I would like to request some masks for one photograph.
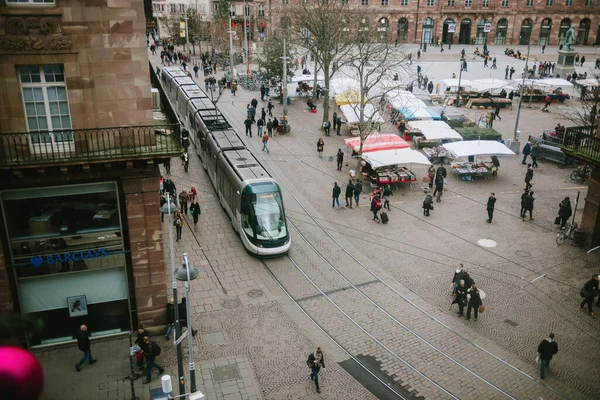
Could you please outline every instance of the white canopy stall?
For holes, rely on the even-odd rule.
[[[503,89],[510,89],[512,86],[512,84],[506,81],[501,79],[491,78],[486,78],[484,79],[475,80],[470,82],[470,86],[471,90],[479,92],[488,92],[492,93],[496,91],[500,91]]]
[[[418,181],[416,175],[408,168],[400,165],[417,164],[431,165],[429,161],[424,155],[417,151],[409,148],[404,148],[400,149],[384,150],[379,151],[363,153],[362,157],[368,164],[363,166],[363,175],[367,176],[372,184],[379,186],[399,184],[400,183],[410,183]]]
[[[456,172],[458,178],[466,181],[470,181],[477,177],[482,177],[487,179],[490,174],[495,177],[499,166],[499,161],[495,155],[515,155],[515,153],[502,143],[496,141],[484,140],[476,140],[472,141],[462,141],[443,144],[443,147],[457,157],[462,157],[488,155],[492,155],[492,160],[488,162],[474,160],[467,162],[452,162],[452,170]]]
[[[361,109],[360,104],[344,104],[339,107],[344,117],[345,123],[347,123],[348,131],[354,135],[359,135],[358,125],[360,118]],[[375,127],[386,122],[372,104],[366,102],[364,110],[364,121],[370,121],[372,127]]]
[[[432,163],[448,163],[452,155],[441,145],[446,141],[462,140],[462,136],[448,125],[445,121],[409,121],[408,124],[412,140],[418,148],[422,148],[422,150]]]

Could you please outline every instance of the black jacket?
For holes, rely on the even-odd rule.
[[[565,218],[569,218],[572,214],[572,210],[571,206],[570,201],[562,201],[560,204],[559,215],[560,217]]]
[[[543,339],[539,345],[537,350],[540,355],[540,359],[548,361],[551,360],[554,354],[558,353],[558,346],[556,342],[554,341],[550,342],[549,343],[547,339]]]
[[[363,187],[362,188],[362,183],[359,181],[355,183],[354,188],[354,194],[359,196],[362,191]]]
[[[182,301],[182,302],[178,304],[178,309],[180,324],[181,327],[187,327],[187,320],[186,305],[186,301]]]
[[[258,105],[258,101],[256,99],[252,99],[251,103],[250,103],[252,107],[256,109],[257,105]]]
[[[488,211],[489,209],[494,210],[495,206],[496,198],[494,197],[489,197],[487,203],[487,207]]]
[[[337,154],[337,162],[343,162],[344,154],[343,152],[339,151]]]
[[[467,290],[468,290],[466,286],[462,286],[458,285],[456,289],[456,295],[454,300],[452,304],[456,303],[461,304],[462,304],[466,303],[467,297]]]
[[[190,206],[190,211],[193,211],[193,215],[195,216],[199,216],[201,213],[201,209],[199,205],[200,204],[196,202],[191,205]]]
[[[533,210],[535,198],[529,194],[528,194],[524,196],[522,200],[522,207],[527,210]]]
[[[435,186],[440,189],[443,189],[444,183],[444,177],[442,174],[438,173],[435,178]]]
[[[167,303],[166,309],[167,311],[167,324],[173,324],[175,321],[174,308],[174,304],[170,303]]]
[[[531,146],[528,142],[524,147],[522,151],[522,154],[525,155],[529,155],[531,152]]]
[[[354,185],[351,183],[349,183],[346,188],[345,195],[346,198],[352,197],[354,192]]]
[[[143,339],[145,336],[150,337],[150,335],[145,328],[141,334],[140,334],[138,330],[138,335],[136,340],[135,343],[143,349],[145,347],[146,347],[144,342]]]
[[[252,123],[251,118],[250,120],[249,118],[245,120],[244,123],[247,128],[251,127],[252,125]]]
[[[155,358],[157,354],[156,354],[158,350],[158,346],[155,342],[151,341],[150,341],[143,350],[144,351],[144,355],[147,361],[153,361]]]
[[[336,184],[333,188],[332,193],[332,197],[339,197],[339,196],[341,193],[341,188],[337,185]]]
[[[310,353],[307,360],[307,365],[312,368],[314,363],[315,359],[314,353]],[[321,366],[324,368],[325,368],[324,361],[324,354],[322,354],[321,359],[319,363],[319,366]]]
[[[478,307],[483,304],[480,296],[479,291],[475,292],[471,291],[470,294],[471,298],[470,296],[469,304],[473,307]]]
[[[531,181],[531,180],[533,177],[533,169],[529,168],[526,173],[525,180],[526,182]]]
[[[79,350],[84,351],[89,351],[90,349],[90,342],[89,338],[90,336],[89,331],[83,331],[79,330],[76,334],[75,336],[77,340]]]
[[[436,171],[436,175],[442,175],[445,179],[447,176],[447,171],[445,167],[441,166],[439,166]]]
[[[464,272],[464,270],[459,271],[461,272],[455,272],[453,278],[452,277],[452,282],[458,284],[460,283],[460,280],[463,280]]]
[[[589,293],[594,293],[595,295],[598,291],[599,286],[599,282],[597,280],[591,279],[584,285],[584,290]]]

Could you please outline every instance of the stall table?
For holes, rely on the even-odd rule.
[[[447,165],[453,157],[451,153],[442,146],[437,146],[435,147],[426,147],[422,149],[424,153],[429,159],[432,164],[442,163]]]
[[[417,181],[416,175],[411,171],[404,167],[400,167],[396,168],[390,167],[392,168],[380,168],[373,170],[374,174],[369,175],[370,181],[378,186],[391,185],[395,185],[401,183],[411,183]]]
[[[489,107],[493,105],[496,105],[502,108],[509,107],[512,109],[512,100],[503,98],[476,98],[478,99],[471,98],[468,102],[466,106],[467,108],[480,107]]]
[[[495,167],[490,163],[484,163],[456,162],[451,164],[452,169],[456,172],[457,176],[457,180],[460,179],[467,181],[472,180],[475,178],[483,178],[487,180],[490,175],[495,171]]]

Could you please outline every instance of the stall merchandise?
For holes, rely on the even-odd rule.
[[[471,181],[475,178],[483,178],[487,180],[490,174],[496,173],[496,168],[491,162],[489,163],[481,162],[477,163],[465,162],[453,162],[451,165],[452,170],[456,172],[457,176],[457,179],[461,179],[465,181]]]
[[[441,163],[446,164],[450,162],[454,158],[452,154],[442,146],[438,146],[434,147],[426,147],[422,149],[425,154],[431,163],[436,164]]]
[[[353,90],[348,90],[341,93],[335,95],[335,99],[336,105],[340,107],[344,105],[352,105],[359,104],[360,102],[360,94],[357,92]]]
[[[493,107],[497,106],[501,108],[508,108],[512,109],[512,100],[504,98],[493,97],[489,98],[479,97],[481,98],[470,98],[465,106],[468,108],[482,108]]]
[[[383,150],[388,150],[409,148],[410,146],[407,142],[395,134],[389,133],[381,133],[373,132],[364,140],[362,151],[364,153]],[[344,139],[344,141],[348,146],[352,148],[354,152],[358,153],[360,149],[361,140],[360,136],[351,138]]]
[[[381,168],[374,170],[375,174],[369,174],[369,177],[372,183],[374,183],[378,186],[383,186],[388,184],[393,185],[400,183],[411,183],[417,181],[416,175],[411,171],[405,167],[389,167],[385,168]]]

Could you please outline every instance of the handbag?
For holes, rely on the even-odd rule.
[[[536,363],[540,363],[541,362],[540,355],[538,352],[536,358]]]
[[[561,221],[561,217],[559,216],[557,216],[554,221],[554,224],[559,225]]]
[[[580,295],[582,298],[586,298],[590,296],[590,293],[589,292],[584,289],[586,288],[582,288],[580,291]]]
[[[480,305],[479,308],[479,313],[483,313],[485,311],[485,307],[482,305]]]

